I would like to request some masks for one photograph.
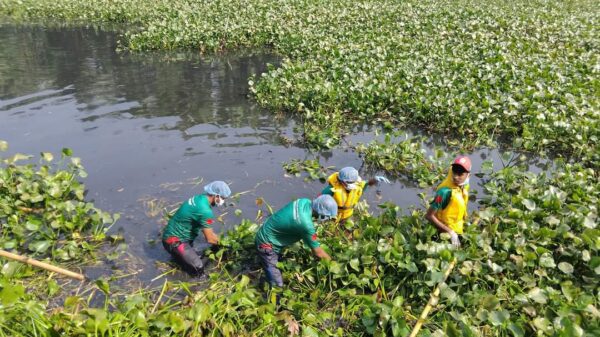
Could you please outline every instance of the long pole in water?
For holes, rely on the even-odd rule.
[[[440,289],[440,284],[446,281],[450,273],[455,266],[457,261],[456,257],[450,264],[446,270],[443,279],[437,286],[434,291],[431,295],[429,300],[426,306],[420,316],[411,333],[408,337],[416,337],[427,317],[432,308],[436,305],[439,299]]]
[[[34,266],[48,270],[54,272],[59,273],[64,275],[81,281],[85,280],[85,276],[81,274],[77,273],[58,267],[24,256],[15,254],[2,250],[0,250],[0,256],[4,257]]]

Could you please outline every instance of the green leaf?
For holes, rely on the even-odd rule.
[[[52,161],[54,157],[53,157],[52,153],[48,152],[42,152],[41,155],[44,160],[48,162],[50,162]]]
[[[70,148],[63,148],[62,151],[62,155],[66,157],[68,157],[72,156],[73,152]]]
[[[190,317],[195,321],[193,322],[199,323],[207,321],[211,316],[210,311],[210,306],[204,303],[196,302],[194,306],[190,312]]]
[[[481,301],[481,305],[487,310],[491,310],[495,309],[498,305],[499,304],[499,300],[493,295],[486,295]]]
[[[500,326],[511,317],[508,311],[503,309],[504,310],[496,311],[492,311],[489,316],[489,320],[492,325],[496,326]]]
[[[461,335],[459,331],[453,323],[449,322],[447,322],[445,330],[446,334],[446,336],[451,337],[461,337]]]
[[[23,264],[19,262],[14,261],[10,261],[6,263],[5,263],[0,272],[9,278],[13,277],[20,268],[23,267]]]
[[[106,280],[102,279],[99,279],[95,281],[95,283],[100,290],[107,295],[110,294],[110,288],[109,284]]]
[[[331,261],[329,264],[329,271],[334,274],[338,274],[341,272],[341,268],[339,264],[335,261]]]
[[[7,306],[15,303],[21,299],[25,294],[25,289],[22,285],[16,284],[4,283],[1,291],[0,292],[0,301],[3,305]]]
[[[534,301],[541,304],[546,304],[547,300],[547,298],[543,291],[539,288],[535,287],[528,292],[527,296]]]
[[[26,222],[25,227],[28,231],[33,231],[31,232],[38,231],[42,223],[39,219],[31,219]]]
[[[545,253],[540,257],[539,261],[540,265],[547,268],[552,268],[556,267],[555,261],[554,260],[550,253]]]
[[[510,322],[512,323],[509,323],[507,329],[511,332],[514,337],[523,337],[525,334],[525,332],[521,326],[516,323]]]
[[[61,288],[55,280],[51,279],[46,283],[47,289],[47,293],[49,297],[53,297],[54,295],[58,293]]]
[[[302,326],[302,336],[311,337],[319,337],[319,336],[318,332],[311,327],[309,326]]]
[[[7,157],[6,162],[9,164],[13,164],[18,161],[31,159],[33,157],[29,155],[20,154],[22,153],[18,153],[8,158]]]
[[[43,240],[41,241],[36,241],[29,244],[28,249],[33,252],[38,253],[42,253],[46,252],[51,245],[51,242],[48,240]]]
[[[574,270],[574,268],[570,263],[566,262],[561,262],[558,264],[558,268],[563,272],[567,274],[572,274]]]
[[[350,266],[356,271],[360,271],[359,265],[360,265],[359,259],[355,258],[350,261]]]
[[[0,152],[3,152],[8,150],[8,143],[6,141],[2,140],[0,140]]]
[[[529,199],[523,199],[522,202],[525,207],[529,210],[532,211],[536,209],[536,203],[533,201]]]

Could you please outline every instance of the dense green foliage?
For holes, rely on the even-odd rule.
[[[254,259],[253,238],[257,225],[245,220],[223,241],[231,247],[212,256],[225,271],[211,276],[206,289],[196,291],[193,285],[166,282],[163,288],[143,291],[124,297],[107,297],[103,308],[96,308],[81,296],[68,297],[60,310],[49,311],[48,299],[61,291],[50,281],[46,297],[31,291],[25,281],[33,272],[21,273],[14,263],[5,263],[0,273],[0,336],[38,335],[217,336],[296,334],[352,336],[406,336],[449,262],[456,257],[458,265],[442,288],[440,302],[423,329],[422,336],[600,336],[600,231],[598,227],[599,169],[599,13],[596,2],[583,0],[565,2],[543,1],[286,1],[264,0],[239,1],[95,0],[2,0],[0,13],[25,20],[47,18],[79,22],[99,21],[130,24],[120,48],[134,50],[187,48],[207,52],[243,47],[269,47],[286,57],[281,65],[250,81],[250,88],[258,102],[270,109],[296,113],[301,117],[307,142],[318,147],[336,146],[342,133],[357,121],[382,122],[388,127],[417,125],[459,141],[462,147],[491,143],[501,137],[511,140],[516,149],[555,154],[576,160],[555,162],[554,172],[534,174],[517,165],[483,173],[485,195],[479,198],[478,223],[467,228],[461,250],[455,250],[424,220],[422,210],[409,210],[409,214],[394,205],[381,205],[385,212],[379,217],[362,215],[349,230],[328,223],[319,229],[321,240],[335,261],[318,263],[300,245],[286,251],[282,266],[286,285],[279,308],[262,288]],[[94,244],[104,237],[105,226],[115,219],[84,201],[84,187],[75,179],[85,173],[77,160],[65,151],[58,168],[14,165],[19,156],[5,159],[0,171],[0,238],[3,247],[21,249],[56,260],[73,260],[93,252]],[[383,143],[373,142],[356,148],[368,165],[430,186],[443,177],[445,157],[439,152],[427,157],[418,140],[392,141],[388,137]],[[307,171],[312,179],[322,179],[326,171],[314,161],[294,161],[285,166],[290,174]],[[109,284],[100,281],[90,286],[109,294]]]
[[[598,75],[600,26],[594,1],[441,1],[288,1],[262,0],[176,1],[122,0],[100,1],[66,0],[5,0],[0,5],[0,13],[23,19],[52,18],[75,22],[102,21],[131,23],[135,28],[125,33],[123,47],[134,50],[186,48],[212,52],[228,48],[269,46],[287,58],[279,68],[274,68],[250,83],[252,92],[261,104],[272,109],[297,112],[304,122],[306,141],[316,146],[335,146],[341,132],[357,120],[368,121],[388,120],[397,125],[418,125],[459,138],[468,146],[502,136],[510,137],[517,148],[544,152],[550,149],[565,156],[579,158],[596,167],[599,160],[598,142],[600,85]]]
[[[367,166],[388,172],[397,176],[403,176],[416,183],[423,188],[436,185],[440,177],[444,175],[445,167],[444,163],[450,162],[451,158],[443,149],[435,149],[432,155],[427,155],[424,145],[425,140],[420,137],[415,138],[405,137],[405,140],[397,141],[393,140],[391,134],[386,134],[384,141],[380,142],[375,140],[367,144],[359,144],[356,148],[356,152],[362,155]]]
[[[597,172],[589,168],[557,162],[561,170],[551,175],[526,173],[526,167],[508,166],[496,172],[486,169],[484,175],[486,196],[481,200],[481,209],[473,214],[473,223],[462,237],[463,248],[455,251],[443,235],[440,241],[434,228],[424,220],[422,211],[410,209],[408,214],[393,204],[384,204],[382,216],[360,215],[353,228],[339,228],[332,222],[319,227],[320,239],[335,260],[317,263],[308,250],[298,245],[286,250],[281,266],[286,284],[280,305],[275,305],[273,294],[262,288],[254,251],[254,234],[259,226],[245,219],[221,241],[227,247],[209,256],[223,271],[211,275],[205,285],[165,282],[162,288],[133,291],[131,295],[106,296],[103,307],[91,304],[91,296],[67,296],[61,309],[49,311],[49,300],[62,292],[51,278],[45,292],[30,292],[33,272],[22,272],[14,261],[5,263],[0,273],[0,336],[38,335],[103,336],[233,336],[302,334],[308,336],[326,335],[345,336],[354,335],[403,336],[407,334],[451,260],[457,258],[458,265],[442,288],[438,306],[422,331],[422,336],[530,336],[580,336],[600,334],[600,289],[597,281],[600,274],[600,233],[597,210],[600,197]],[[40,202],[71,204],[82,185],[69,178],[71,189],[33,189],[33,182],[50,184],[68,173],[82,173],[80,164],[65,149],[63,160],[71,159],[71,163],[49,175],[46,163],[36,172],[31,165],[19,166],[13,163],[23,155],[5,159],[2,173],[11,172],[11,176],[48,174],[44,179],[20,180],[28,192],[3,193],[3,200],[15,194],[11,215],[2,217],[3,234],[15,232],[8,227],[8,217],[30,216],[29,210],[40,206]],[[74,225],[84,224],[80,231],[102,233],[96,210],[80,216]],[[110,283],[99,280],[85,287],[111,295]],[[50,225],[45,231],[54,241],[57,233],[79,233],[74,227],[69,230]],[[50,254],[54,260],[62,260],[63,254]],[[3,245],[13,240],[9,235],[2,238]],[[47,162],[52,159],[50,154],[42,154]],[[17,209],[25,201],[27,209]]]
[[[17,166],[16,161],[32,158],[21,153],[5,159],[0,167],[0,248],[5,249],[15,249],[28,254],[46,256],[63,261],[80,260],[87,254],[94,250],[94,245],[104,240],[108,224],[112,224],[118,219],[118,215],[113,216],[98,209],[91,203],[84,201],[84,186],[77,180],[87,175],[82,166],[79,158],[71,157],[71,150],[64,148],[59,163],[53,168],[49,163],[54,160],[52,153],[42,153],[42,164],[39,168],[31,164]],[[7,147],[6,142],[0,141],[0,151]]]

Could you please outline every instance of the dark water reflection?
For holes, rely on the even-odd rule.
[[[0,139],[8,141],[11,153],[37,154],[42,151],[58,152],[68,146],[80,157],[89,174],[85,182],[91,199],[102,209],[123,214],[118,224],[129,246],[127,255],[137,262],[140,281],[147,282],[163,272],[154,263],[169,261],[168,256],[155,241],[163,224],[160,209],[173,209],[178,203],[199,192],[204,182],[220,179],[228,181],[234,192],[247,191],[234,206],[227,207],[218,231],[232,227],[241,220],[234,214],[236,209],[241,211],[241,217],[254,219],[257,213],[256,198],[263,197],[275,210],[296,197],[315,197],[324,186],[319,182],[305,182],[300,178],[286,176],[281,165],[284,161],[316,157],[304,149],[291,145],[286,139],[293,138],[294,121],[259,108],[247,97],[249,76],[265,71],[267,63],[278,64],[278,57],[268,54],[251,52],[204,57],[187,53],[153,53],[141,55],[116,54],[117,35],[92,29],[57,29],[0,25]],[[398,181],[391,185],[381,186],[377,192],[369,191],[364,195],[374,213],[378,202],[391,201],[406,209],[421,206],[418,194],[423,191],[410,182]],[[352,151],[336,150],[317,154],[323,165],[341,167],[350,165],[361,168],[363,162]],[[474,153],[474,166],[476,171],[485,157],[500,162],[496,151],[483,150]],[[352,142],[368,142],[376,136],[370,129],[357,131],[348,139]]]

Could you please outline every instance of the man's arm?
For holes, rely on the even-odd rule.
[[[202,231],[207,242],[212,245],[217,245],[219,241],[219,239],[215,232],[214,232],[212,228],[203,228]]]
[[[429,208],[425,216],[426,219],[433,224],[441,231],[449,233],[453,232],[452,231],[449,227],[445,225],[442,221],[437,218],[435,214],[436,210],[434,208],[430,207]]]
[[[321,247],[317,247],[312,249],[314,255],[320,259],[331,260],[331,258],[325,250]]]
[[[452,244],[457,247],[460,247],[460,240],[456,232],[450,228],[435,216],[435,214],[436,210],[434,208],[430,207],[427,212],[425,216],[425,218],[435,225],[439,230],[447,233],[450,234]]]

